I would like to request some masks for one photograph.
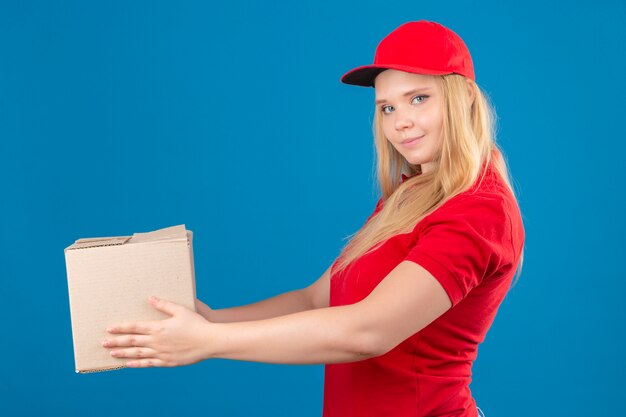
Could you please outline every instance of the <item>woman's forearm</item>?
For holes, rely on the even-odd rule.
[[[301,290],[294,290],[251,304],[236,307],[221,309],[215,309],[201,308],[197,311],[208,320],[215,323],[227,323],[257,320],[261,320],[294,313],[314,308],[312,304],[305,292]]]
[[[204,340],[207,347],[205,358],[218,358],[271,363],[292,364],[314,364],[351,362],[366,359],[380,354],[375,346],[373,338],[360,328],[359,323],[363,322],[363,312],[355,305],[313,309],[263,320],[233,323],[210,323]]]

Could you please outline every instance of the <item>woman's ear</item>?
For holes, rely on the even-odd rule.
[[[470,106],[473,105],[475,98],[475,88],[476,86],[474,82],[468,78],[466,78],[467,86],[468,90],[468,94],[470,101]]]

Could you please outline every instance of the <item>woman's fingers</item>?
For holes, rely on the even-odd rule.
[[[172,302],[165,300],[159,298],[154,296],[149,297],[149,301],[152,305],[156,309],[165,313],[171,316],[173,316],[181,312],[187,308]]]
[[[148,344],[149,340],[149,336],[130,334],[131,335],[126,335],[108,338],[103,341],[102,345],[109,348],[114,347],[144,346]]]
[[[156,350],[146,346],[149,340],[149,336],[137,335],[124,335],[105,340],[102,344],[107,348],[115,348],[110,351],[111,356],[122,359],[132,359],[126,363],[127,367],[137,368],[154,367],[160,367],[171,366],[164,361],[156,357],[158,353]]]
[[[136,347],[132,347],[134,348],[116,349],[111,351],[111,356],[118,358],[147,358],[154,359],[156,351],[150,348]]]
[[[159,359],[153,358],[149,359],[146,359],[129,361],[126,365],[129,367],[136,368],[159,367],[164,367],[168,366],[165,362]]]
[[[147,334],[151,334],[153,329],[153,324],[150,322],[127,322],[125,323],[120,323],[112,325],[107,329],[107,333],[124,333]]]

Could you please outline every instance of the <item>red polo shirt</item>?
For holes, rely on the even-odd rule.
[[[440,416],[477,417],[476,405],[469,388],[472,364],[476,357],[478,345],[482,342],[510,285],[517,267],[524,240],[524,231],[520,211],[513,196],[497,172],[490,166],[482,183],[476,182],[469,190],[454,197],[418,223],[412,232],[393,236],[375,251],[356,260],[350,270],[335,275],[331,267],[330,306],[347,305],[363,300],[391,270],[404,260],[413,261],[428,270],[441,284],[452,302],[452,308],[426,327],[404,341],[384,355],[357,362],[325,365],[323,417],[407,417]],[[381,209],[383,203],[381,198],[368,221]]]

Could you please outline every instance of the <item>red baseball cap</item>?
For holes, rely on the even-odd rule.
[[[475,81],[475,77],[472,59],[468,49],[462,39],[453,31],[438,23],[424,20],[409,22],[403,24],[390,33],[378,44],[374,59],[374,64],[357,67],[344,74],[341,78],[342,83],[355,85],[373,87],[376,76],[386,69],[394,69],[413,73],[439,75],[455,73],[460,74]]]

